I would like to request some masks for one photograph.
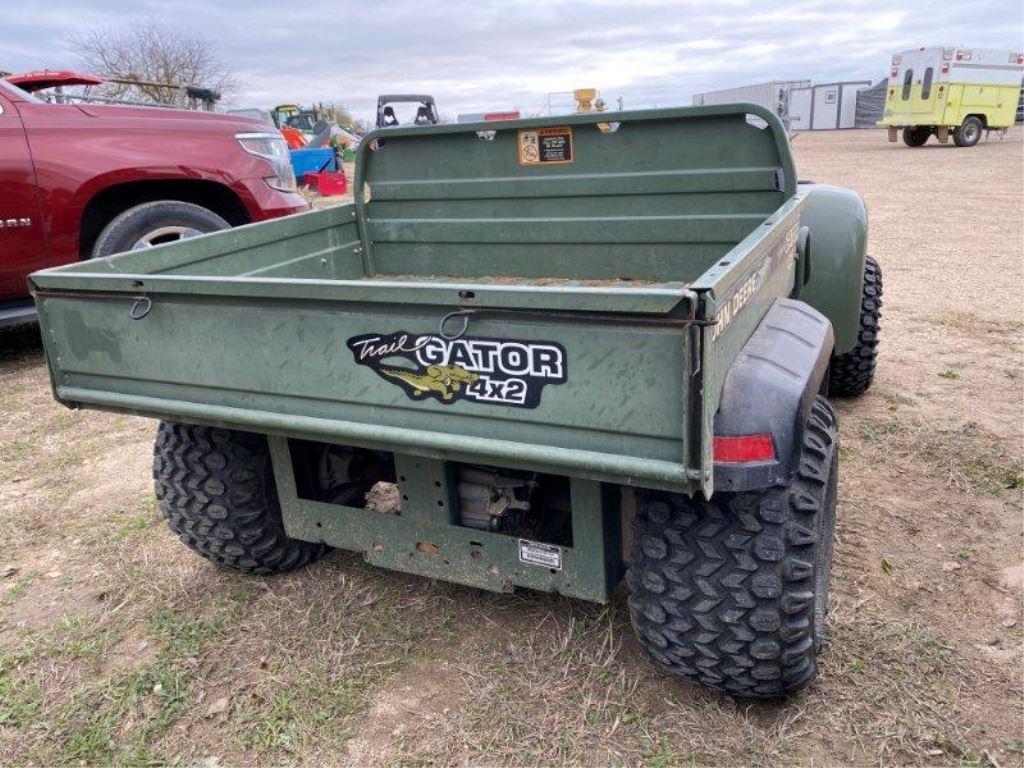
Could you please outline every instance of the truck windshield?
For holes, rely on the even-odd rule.
[[[44,101],[9,82],[5,78],[0,78],[0,89],[6,90],[11,96],[15,96],[20,100],[37,103],[45,103]]]

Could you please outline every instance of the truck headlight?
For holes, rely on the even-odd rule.
[[[274,171],[274,175],[263,178],[267,184],[277,190],[285,192],[297,192],[296,178],[291,163],[289,150],[283,137],[276,133],[239,133],[234,136],[243,149],[250,154],[268,160]]]

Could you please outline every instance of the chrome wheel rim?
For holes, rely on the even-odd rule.
[[[134,243],[131,250],[140,250],[167,243],[194,237],[203,233],[196,229],[191,227],[175,225],[160,227],[145,234]]]
[[[976,124],[972,122],[967,124],[964,128],[964,136],[966,140],[970,141],[974,141],[978,134],[979,130]]]

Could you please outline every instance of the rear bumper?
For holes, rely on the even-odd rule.
[[[29,298],[24,300],[6,301],[0,302],[0,329],[10,327],[31,323],[36,321],[36,309],[35,302]]]
[[[310,210],[310,204],[298,193],[281,192],[272,188],[261,178],[239,180],[236,185],[236,190],[243,200],[252,221],[256,222],[303,212]]]

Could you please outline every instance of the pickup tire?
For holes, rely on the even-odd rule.
[[[927,142],[932,133],[931,128],[919,126],[909,126],[903,128],[902,135],[904,143],[909,147],[921,147]]]
[[[839,396],[858,396],[864,394],[871,386],[876,370],[883,289],[882,272],[879,263],[869,255],[865,261],[858,332],[856,344],[852,349],[831,359],[829,377],[829,394]]]
[[[92,258],[101,257],[189,238],[198,235],[229,228],[228,222],[211,211],[195,204],[171,200],[160,200],[141,204],[128,209],[117,216],[102,230],[93,247]]]
[[[956,146],[965,148],[974,146],[980,141],[984,125],[981,119],[976,116],[968,116],[961,125],[955,129],[953,137]]]
[[[173,531],[191,549],[213,562],[243,571],[262,574],[287,572],[314,562],[329,550],[325,544],[288,538],[283,525],[268,445],[265,436],[214,428],[161,421],[155,441],[153,473],[159,509]]]
[[[817,672],[816,658],[824,642],[828,587],[835,520],[838,453],[837,424],[834,409],[818,395],[807,418],[797,472],[788,485],[755,492],[717,494],[712,501],[663,492],[642,491],[628,579],[630,615],[640,643],[663,668],[683,678],[740,697],[784,697],[808,684]]]

